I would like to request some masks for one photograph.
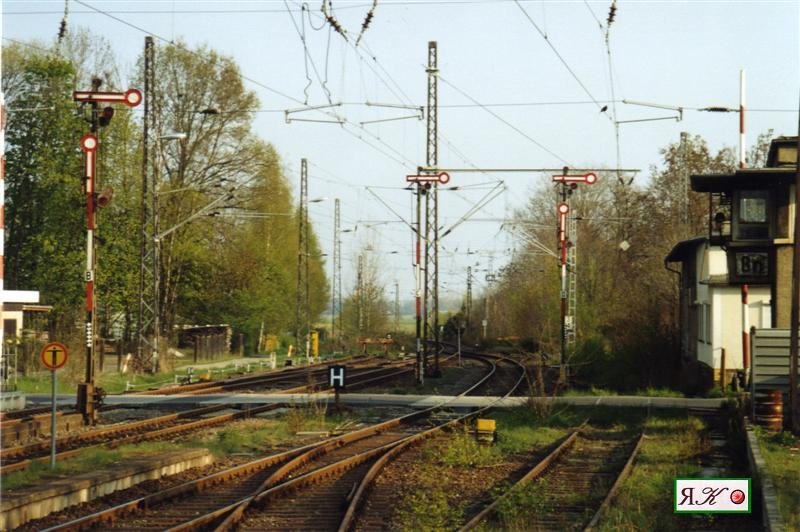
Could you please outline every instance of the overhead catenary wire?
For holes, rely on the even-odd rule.
[[[402,166],[408,168],[414,168],[414,162],[406,157],[392,146],[377,136],[364,129],[343,118],[343,124],[341,124],[345,132],[363,142],[375,150]],[[78,3],[84,6],[134,29],[174,46],[178,46],[190,53],[198,53],[189,49],[184,45],[173,42],[169,39],[106,12],[89,4],[82,0],[74,0]],[[242,79],[247,81],[272,93],[297,103],[303,105],[302,101],[294,97],[250,77],[242,74]],[[383,149],[368,141],[362,136],[360,132],[364,132],[368,136],[372,137],[375,141],[391,151],[395,152],[397,156],[390,155]],[[344,126],[349,126],[359,132],[354,131]]]
[[[439,74],[438,79],[477,105],[522,136],[544,151],[568,166],[571,166],[569,162],[541,143],[490,109],[484,106],[474,98],[461,89],[456,86],[445,78]]]
[[[598,108],[602,108],[602,105],[589,90],[585,84],[580,79],[572,68],[553,44],[546,34],[537,24],[524,8],[518,0],[514,0],[515,3],[519,8],[530,23],[542,37],[560,61],[586,94],[588,95]]]

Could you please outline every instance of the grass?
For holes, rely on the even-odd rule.
[[[759,443],[760,450],[766,464],[766,468],[774,484],[778,498],[778,505],[788,531],[800,530],[800,439],[786,432],[771,434],[757,426],[756,433]]]
[[[684,397],[684,394],[679,391],[668,388],[664,388],[648,387],[648,388],[636,390],[632,392],[621,394],[626,395],[650,397]],[[616,391],[592,386],[588,389],[570,389],[565,391],[564,396],[614,396],[621,395]]]
[[[150,455],[171,451],[201,448],[207,448],[217,457],[235,454],[257,454],[267,452],[278,444],[294,440],[298,431],[327,430],[341,423],[345,419],[338,416],[326,417],[324,409],[312,407],[292,407],[282,418],[255,418],[232,422],[224,427],[196,433],[175,442],[148,442],[126,445],[111,449],[100,447],[87,449],[81,456],[73,459],[57,462],[55,471],[50,469],[49,458],[32,463],[26,470],[3,475],[1,482],[3,491],[39,484],[47,480],[89,472],[122,462],[131,457]]]
[[[683,530],[687,524],[673,514],[672,488],[674,477],[694,477],[700,473],[700,468],[696,463],[696,455],[702,452],[702,433],[705,427],[701,419],[677,413],[660,413],[647,419],[646,428],[649,437],[643,443],[632,473],[624,482],[618,496],[602,522],[602,530],[614,531],[621,530]]]
[[[157,453],[179,450],[185,447],[178,444],[169,442],[147,442],[139,444],[121,446],[115,449],[109,449],[101,447],[88,449],[78,458],[57,462],[55,469],[50,469],[49,457],[32,463],[26,470],[10,473],[2,477],[2,491],[17,489],[50,480],[72,476],[100,469],[116,463],[121,463],[127,460]]]
[[[398,494],[399,499],[393,519],[402,530],[427,531],[457,530],[463,523],[467,503],[457,485],[446,480],[473,477],[483,469],[499,465],[517,453],[532,453],[551,445],[566,434],[569,428],[583,420],[582,413],[569,409],[563,409],[541,420],[532,409],[521,407],[493,412],[491,416],[497,423],[498,440],[495,445],[481,445],[476,442],[471,430],[456,431],[450,438],[428,442],[422,447],[422,454],[425,465],[424,471],[412,481],[410,489]]]
[[[174,384],[177,379],[185,378],[189,367],[194,367],[193,382],[197,381],[201,375],[210,371],[191,362],[182,361],[181,366],[172,370],[151,374],[141,374],[109,372],[97,375],[97,386],[102,388],[108,393],[123,393],[130,385],[135,390],[142,390],[158,386]],[[50,375],[45,373],[42,373],[18,378],[18,390],[28,393],[50,393],[51,386]],[[59,373],[57,383],[57,393],[70,394],[76,392],[78,382],[82,382],[83,378],[82,374],[76,376],[71,379],[63,373]],[[215,379],[227,378],[232,375],[245,372],[247,364],[237,364],[232,363],[220,368],[212,368],[211,377]],[[250,363],[250,372],[269,370],[268,359],[260,358],[251,358]],[[278,355],[277,360],[277,369],[283,367],[285,356]],[[227,359],[221,359],[213,362],[222,362]],[[259,362],[265,362],[264,367],[260,366]],[[201,364],[212,361],[200,361]]]

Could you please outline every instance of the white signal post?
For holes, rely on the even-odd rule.
[[[578,184],[594,184],[597,180],[597,175],[591,172],[570,175],[568,167],[563,167],[563,175],[552,175],[552,182],[559,184],[560,201],[557,206],[558,224],[558,236],[560,271],[560,322],[561,326],[560,339],[560,377],[563,383],[566,377],[566,347],[567,335],[566,326],[568,286],[567,281],[568,250],[572,244],[567,236],[568,230],[569,197]]]
[[[77,404],[86,424],[95,424],[97,416],[96,405],[97,401],[94,384],[94,354],[96,329],[95,324],[96,318],[94,310],[96,304],[95,281],[96,260],[95,247],[95,234],[96,227],[95,212],[99,202],[96,192],[96,165],[99,143],[96,135],[100,125],[108,125],[101,123],[98,114],[98,105],[102,103],[111,104],[123,104],[129,107],[135,107],[142,102],[142,93],[136,89],[130,89],[124,92],[99,92],[100,80],[96,79],[92,81],[93,91],[73,91],[73,100],[80,103],[87,103],[91,105],[91,133],[80,138],[80,146],[84,156],[84,186],[87,199],[87,243],[85,281],[86,285],[86,320],[85,327],[86,359],[85,382],[78,385]]]

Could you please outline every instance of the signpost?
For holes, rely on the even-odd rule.
[[[591,172],[580,174],[569,174],[569,169],[564,166],[562,175],[553,175],[551,180],[559,185],[560,202],[557,206],[558,224],[558,241],[559,245],[561,278],[560,289],[560,320],[561,324],[560,343],[561,350],[560,355],[560,378],[563,382],[566,378],[566,356],[567,326],[574,327],[574,314],[570,314],[568,319],[568,306],[567,302],[568,290],[567,278],[568,252],[573,243],[569,241],[568,232],[569,197],[578,184],[594,184],[597,180],[597,175]],[[576,265],[572,264],[573,272]],[[572,313],[575,309],[569,309]]]
[[[62,367],[66,364],[68,356],[67,348],[62,344],[55,341],[44,346],[40,354],[41,361],[45,366],[51,370],[51,401],[52,405],[51,416],[51,454],[50,461],[51,469],[55,468],[56,442],[56,370]]]
[[[346,374],[346,366],[342,365],[333,365],[328,367],[329,384],[335,391],[335,403],[337,411],[340,407],[340,399],[339,394],[341,389],[345,388]]]
[[[96,209],[104,207],[111,201],[113,191],[110,187],[99,194],[95,189],[97,174],[96,169],[99,143],[97,135],[99,128],[108,126],[114,114],[113,104],[123,104],[128,107],[137,107],[143,100],[143,95],[138,89],[132,88],[124,92],[99,92],[102,80],[95,77],[92,81],[92,91],[73,91],[73,100],[83,105],[88,104],[91,109],[91,132],[80,139],[80,146],[84,156],[84,169],[83,182],[87,200],[87,224],[86,267],[84,278],[86,285],[86,311],[85,334],[86,356],[85,382],[79,384],[77,394],[77,408],[83,415],[85,424],[95,424],[97,417],[96,407],[98,392],[94,384],[94,367],[96,316],[95,310],[97,306],[95,287],[97,261],[96,256],[95,232],[97,228]],[[100,104],[108,104],[100,111]],[[63,355],[66,359],[66,349]]]

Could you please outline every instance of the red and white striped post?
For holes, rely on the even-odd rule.
[[[743,369],[745,374],[745,378],[747,378],[749,366],[750,366],[750,336],[749,311],[748,290],[749,288],[747,284],[742,284],[741,287],[742,313],[742,342],[743,364]]]
[[[568,174],[569,168],[564,166],[562,175],[552,175],[552,181],[559,184],[559,190],[560,202],[557,206],[557,211],[559,224],[558,233],[561,273],[560,298],[561,302],[560,315],[561,328],[560,337],[560,380],[565,383],[567,359],[566,355],[566,324],[568,287],[567,282],[567,262],[569,242],[567,237],[569,204],[569,197],[578,184],[584,184],[593,185],[597,180],[596,173],[590,172],[583,174],[572,175]]]
[[[130,89],[125,92],[98,92],[101,80],[97,79],[92,81],[93,91],[73,91],[73,100],[80,103],[87,103],[91,105],[91,133],[80,138],[80,146],[84,156],[84,184],[87,201],[87,238],[85,279],[86,287],[86,312],[85,335],[86,355],[85,382],[78,384],[76,405],[83,416],[85,424],[93,424],[97,421],[96,396],[94,381],[94,353],[96,342],[95,312],[96,302],[95,280],[96,274],[95,234],[96,226],[95,212],[101,200],[96,192],[96,166],[99,144],[96,134],[99,127],[108,124],[113,111],[108,116],[105,124],[99,122],[98,107],[100,103],[121,103],[133,108],[142,102],[142,93],[136,89]]]
[[[750,364],[750,335],[748,291],[748,284],[741,284],[741,290],[742,312],[742,339],[743,369],[747,380],[748,371]],[[743,169],[746,165],[745,112],[745,71],[740,69],[740,89],[739,122],[739,167]]]
[[[745,70],[740,70],[740,95],[739,118],[739,168],[745,168],[746,164],[745,123]]]

